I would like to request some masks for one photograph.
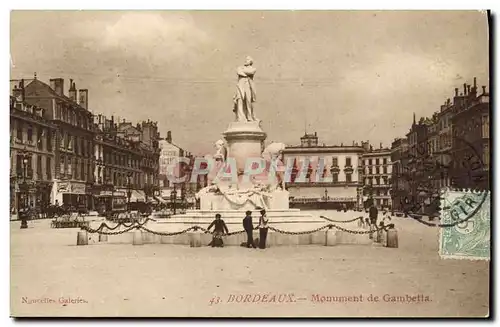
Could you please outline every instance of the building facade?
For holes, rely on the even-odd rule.
[[[159,136],[155,122],[145,121],[135,126],[129,121],[115,122],[113,115],[110,120],[101,114],[94,117],[96,134],[94,151],[96,158],[94,193],[97,196],[104,193],[113,192],[120,192],[130,196],[129,202],[157,202],[158,182],[158,162],[159,155],[158,140]]]
[[[409,190],[409,183],[407,178],[403,175],[406,171],[403,168],[408,166],[408,142],[406,138],[396,138],[391,145],[391,161],[392,165],[391,188],[392,189],[391,193],[392,209],[396,211],[402,211],[404,202]]]
[[[360,176],[361,167],[360,158],[365,149],[354,142],[352,146],[336,145],[318,145],[318,134],[305,134],[301,139],[301,144],[297,146],[287,146],[283,152],[283,163],[293,162],[293,169],[291,181],[287,186],[291,199],[290,206],[311,208],[318,207],[341,208],[345,207],[349,209],[357,208],[359,204],[359,195],[358,190],[361,186],[362,180]],[[301,174],[305,175],[303,182],[300,179]]]
[[[490,108],[489,95],[486,91],[486,87],[482,86],[482,93],[478,95],[476,82],[475,78],[473,86],[469,85],[464,85],[464,95],[461,100],[453,109],[452,123],[453,125],[453,134],[451,152],[454,159],[451,171],[451,182],[453,187],[464,189],[489,190],[490,188],[489,176],[490,160],[490,125],[489,114]]]
[[[172,139],[172,132],[168,130],[166,138],[160,141],[160,146],[161,150],[160,155],[160,185],[162,198],[167,201],[173,201],[172,196],[175,194],[177,202],[186,201],[192,204],[195,200],[194,195],[203,185],[206,175],[199,176],[196,182],[191,183],[191,179],[190,172],[194,163],[194,157],[190,152],[174,143]],[[186,181],[181,183],[174,183],[168,177],[170,173],[177,177],[187,176]],[[190,163],[186,164],[182,163],[176,164],[181,157],[188,159]]]
[[[24,81],[19,81],[12,91],[10,99],[10,198],[11,212],[17,212],[21,204],[45,208],[50,205],[55,163],[55,144],[56,126],[45,118],[45,109],[28,104],[24,100]]]
[[[361,158],[362,162],[363,176],[364,180],[363,185],[363,198],[364,202],[368,201],[367,205],[372,202],[378,209],[392,209],[392,203],[391,196],[392,184],[391,177],[392,173],[391,152],[390,148],[384,148],[381,144],[379,149],[374,149],[370,146],[370,150],[363,153]]]
[[[131,200],[142,201],[159,202],[159,161],[160,153],[159,142],[160,138],[157,122],[144,121],[136,125],[126,121],[116,122],[101,115],[94,116],[88,109],[88,89],[77,90],[74,82],[70,79],[67,96],[65,92],[64,79],[60,78],[51,79],[49,85],[37,79],[35,74],[34,79],[28,81],[22,80],[15,83],[11,98],[11,190],[15,194],[20,176],[17,172],[26,172],[24,179],[28,178],[33,181],[33,194],[28,202],[51,203],[75,208],[84,207],[89,210],[96,210],[96,198],[103,192],[114,191],[126,193],[131,190]],[[16,207],[16,196],[12,195],[11,207]],[[27,158],[21,160],[19,154]]]
[[[89,209],[93,207],[92,187],[94,180],[94,161],[93,150],[94,136],[92,114],[88,109],[88,89],[81,89],[77,92],[75,84],[71,79],[68,96],[64,95],[64,79],[60,78],[50,79],[50,86],[35,78],[25,88],[25,100],[29,104],[44,108],[44,118],[53,122],[58,127],[55,139],[55,171],[53,185],[50,198],[56,203],[74,207],[82,205]]]
[[[392,154],[396,169],[393,172],[393,185],[397,185],[397,189],[393,194],[393,203],[400,203],[402,199],[414,204],[418,202],[422,211],[429,207],[428,213],[435,210],[432,199],[438,198],[440,191],[447,187],[465,189],[488,190],[490,186],[489,181],[490,149],[489,94],[486,90],[486,86],[482,86],[482,93],[478,92],[476,77],[472,85],[464,84],[462,93],[456,87],[453,100],[447,99],[437,112],[428,118],[422,117],[417,124],[414,114],[413,123],[406,137],[408,148],[407,155],[403,150],[403,140],[397,138],[392,144]],[[405,185],[400,179],[404,179]]]

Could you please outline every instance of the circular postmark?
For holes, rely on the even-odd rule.
[[[487,196],[487,191],[467,190],[459,198],[455,197],[452,201],[446,195],[450,188],[444,188],[436,182],[452,172],[455,179],[459,179],[465,185],[476,185],[484,181],[484,164],[477,151],[471,143],[464,139],[454,136],[454,147],[461,150],[450,153],[441,153],[440,156],[449,158],[446,164],[437,160],[427,152],[427,141],[421,142],[417,147],[417,156],[409,155],[407,164],[403,168],[402,178],[408,187],[409,194],[401,198],[401,206],[405,215],[410,217],[425,225],[435,227],[449,227],[456,226],[464,233],[471,229],[468,221],[479,211]],[[445,217],[445,223],[435,223],[421,219],[426,213],[430,217]]]

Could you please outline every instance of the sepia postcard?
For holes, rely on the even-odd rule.
[[[393,317],[490,317],[491,198],[490,103],[490,13],[486,11],[303,11],[299,10],[153,11],[15,11],[10,12],[10,316],[19,317],[323,317],[342,318]]]

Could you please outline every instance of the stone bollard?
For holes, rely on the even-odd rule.
[[[325,245],[328,246],[335,246],[337,243],[337,234],[335,229],[328,229],[326,232],[326,240]]]
[[[189,241],[190,247],[201,247],[201,234],[202,233],[194,231],[196,232],[190,232],[189,235]]]
[[[108,240],[108,235],[99,233],[99,242],[107,242]]]
[[[133,245],[143,245],[143,241],[142,232],[140,229],[136,229],[133,233]]]
[[[88,235],[87,231],[83,230],[82,230],[78,232],[77,237],[77,245],[88,245]]]
[[[382,246],[386,247],[387,245],[387,231],[388,230],[384,229],[382,230],[381,231],[381,242],[380,242]]]
[[[387,231],[387,244],[386,246],[390,248],[398,248],[398,239],[397,230],[393,228],[392,228]]]

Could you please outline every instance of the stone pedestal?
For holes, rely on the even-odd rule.
[[[263,150],[263,143],[267,135],[261,128],[258,122],[230,122],[228,129],[223,134],[227,144],[228,149],[227,158],[233,158],[236,162],[237,168],[240,173],[244,171],[247,158],[260,158]]]
[[[143,245],[143,240],[142,231],[140,230],[135,230],[133,233],[133,245]]]
[[[398,237],[397,230],[395,229],[389,229],[387,232],[387,237],[386,246],[390,248],[398,248]]]
[[[87,231],[82,231],[84,230],[80,231],[79,231],[77,235],[77,245],[88,245],[88,235]]]

